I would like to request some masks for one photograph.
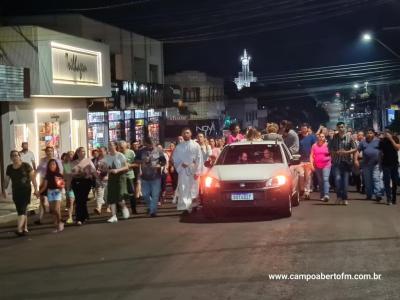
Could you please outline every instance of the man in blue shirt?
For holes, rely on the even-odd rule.
[[[316,142],[316,137],[314,134],[310,133],[311,129],[308,124],[304,123],[301,127],[301,131],[299,137],[299,153],[301,156],[301,164],[297,169],[300,175],[300,188],[301,192],[304,192],[304,199],[309,200],[311,191],[312,170],[312,166],[310,162],[310,157],[312,145]]]
[[[371,200],[374,194],[377,201],[381,201],[383,193],[383,189],[381,180],[380,175],[380,168],[379,164],[380,156],[380,151],[379,146],[380,140],[376,136],[374,129],[369,129],[364,140],[359,143],[357,151],[362,152],[362,170],[366,195],[366,200]],[[359,162],[355,160],[355,164],[359,169]]]

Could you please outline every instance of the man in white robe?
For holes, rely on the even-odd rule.
[[[183,211],[191,212],[192,208],[196,206],[195,202],[199,193],[199,179],[204,167],[201,149],[198,143],[191,139],[192,133],[189,128],[185,128],[182,132],[182,134],[184,141],[178,144],[173,154],[173,160],[175,168],[178,174],[178,184],[176,192],[176,196],[178,199],[177,209]]]

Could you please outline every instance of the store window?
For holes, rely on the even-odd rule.
[[[45,155],[44,149],[49,146],[54,148],[56,157],[60,158],[63,152],[69,151],[73,149],[72,140],[72,112],[69,108],[65,110],[43,111],[39,110],[35,110],[35,124],[38,134],[37,148],[36,151],[39,158]]]

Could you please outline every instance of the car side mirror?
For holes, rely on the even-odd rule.
[[[297,165],[301,164],[301,155],[297,154],[294,154],[293,156],[292,154],[292,158],[290,162],[290,165]]]

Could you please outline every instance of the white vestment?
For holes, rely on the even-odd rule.
[[[195,141],[192,140],[179,143],[173,153],[173,160],[175,168],[178,174],[178,184],[175,197],[178,198],[177,210],[190,210],[192,207],[192,201],[198,197],[199,189],[199,179],[194,178],[195,175],[200,176],[202,172],[204,164],[200,147]],[[189,165],[185,169],[182,164]]]

